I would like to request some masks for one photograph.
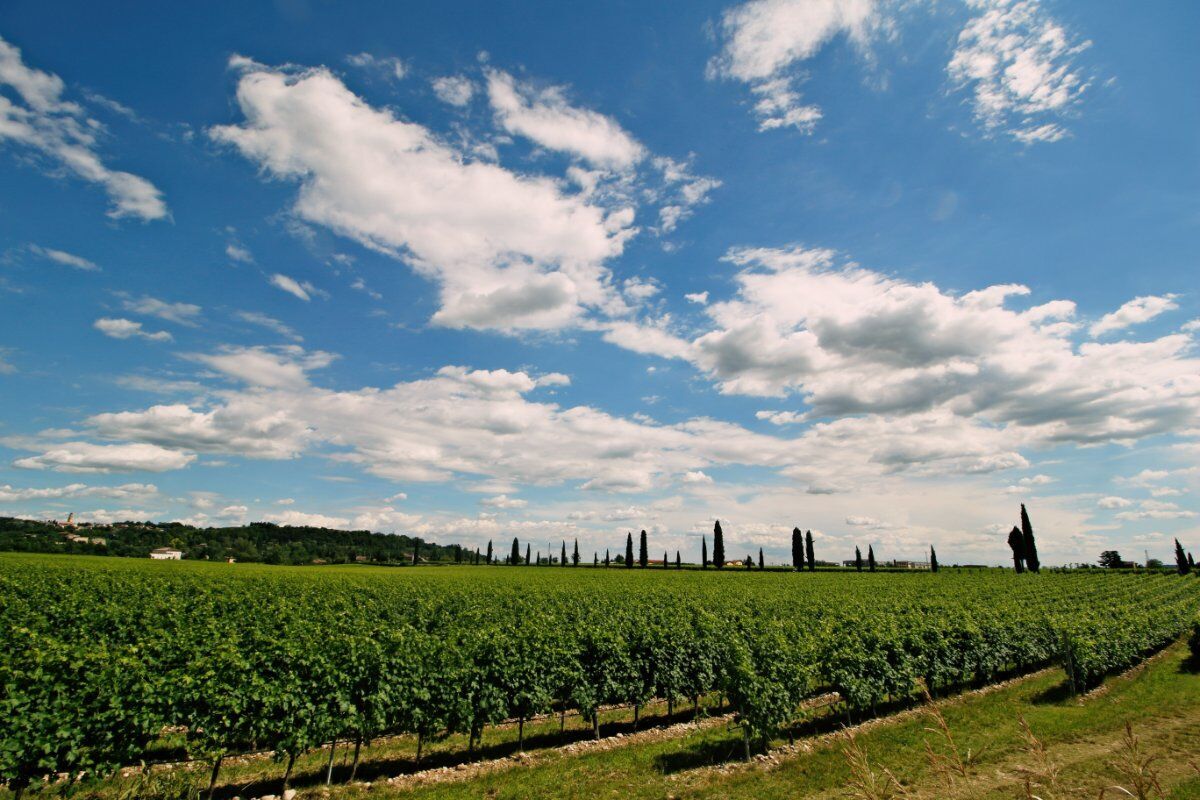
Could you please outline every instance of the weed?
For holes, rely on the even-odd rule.
[[[866,751],[859,745],[853,733],[846,731],[845,738],[844,755],[850,768],[851,776],[848,782],[849,796],[855,800],[892,800],[908,796],[906,792],[892,773],[885,768],[880,775],[876,774],[870,765]]]

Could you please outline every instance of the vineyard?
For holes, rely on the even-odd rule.
[[[0,775],[18,793],[50,776],[104,775],[150,758],[165,729],[182,732],[187,755],[212,765],[214,780],[224,756],[252,750],[271,750],[287,774],[298,756],[335,740],[360,745],[388,733],[413,733],[419,744],[462,733],[473,749],[490,726],[570,708],[596,727],[601,707],[664,700],[673,706],[717,694],[736,712],[748,753],[778,732],[808,697],[837,691],[845,714],[852,717],[918,693],[922,681],[934,694],[1055,663],[1063,665],[1076,692],[1094,685],[1106,674],[1129,666],[1189,631],[1200,605],[1200,580],[1172,575],[988,571],[903,574],[724,572],[456,567],[395,570],[350,567],[300,568],[0,555],[0,686]]]

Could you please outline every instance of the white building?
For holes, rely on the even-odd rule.
[[[155,549],[150,552],[150,558],[154,560],[181,560],[182,556],[182,552],[173,548],[164,547]]]

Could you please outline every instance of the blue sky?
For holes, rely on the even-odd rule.
[[[1001,562],[1021,502],[1027,503],[1048,561],[1093,561],[1102,548],[1169,558],[1173,537],[1198,547],[1200,399],[1195,256],[1200,235],[1196,27],[1200,11],[1173,3],[1135,9],[1083,2],[816,0],[648,4],[332,4],[206,4],[116,15],[94,4],[7,3],[0,31],[0,513],[44,517],[179,519],[214,525],[261,519],[414,532],[437,541],[579,540],[584,552],[622,547],[626,530],[648,529],[653,547],[697,558],[700,536],[720,517],[734,553],[765,548],[768,560],[785,561],[792,526],[814,530],[821,558],[840,559],[871,543],[883,558],[918,558],[932,542],[944,562]]]

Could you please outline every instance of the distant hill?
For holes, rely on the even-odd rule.
[[[52,522],[0,517],[0,551],[90,554],[146,558],[154,548],[171,547],[181,550],[185,559],[226,560],[280,564],[342,563],[363,562],[389,564],[411,564],[414,545],[418,545],[421,562],[454,563],[457,546],[443,546],[405,535],[383,534],[364,530],[352,531],[315,527],[284,526],[259,521],[245,526],[201,528],[174,522],[162,523],[129,521],[102,525],[85,523],[72,527]]]

